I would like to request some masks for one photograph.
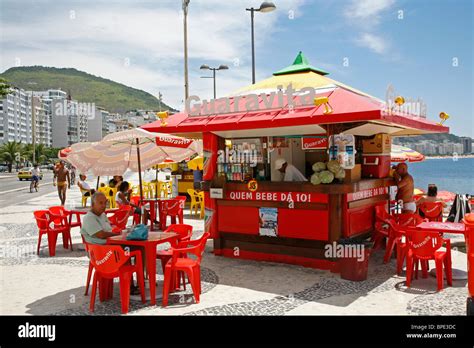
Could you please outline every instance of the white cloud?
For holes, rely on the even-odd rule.
[[[378,20],[378,19],[382,12],[390,8],[395,2],[395,0],[353,0],[348,8],[346,9],[345,14],[346,17],[355,19],[364,20],[369,20],[369,23],[374,23],[374,20]]]
[[[374,34],[367,33],[363,33],[356,41],[357,44],[363,47],[367,47],[368,48],[374,52],[379,54],[383,54],[387,52],[389,46],[385,39],[381,37]]]
[[[395,4],[396,0],[352,0],[350,4],[344,11],[344,16],[348,19],[350,23],[359,28],[360,32],[355,35],[359,36],[354,41],[360,46],[369,48],[371,51],[382,55],[388,52],[389,45],[387,39],[383,38],[381,34],[376,33],[376,30],[380,22],[382,15],[390,9]]]
[[[2,49],[0,55],[0,70],[5,70],[15,65],[16,58],[20,60],[20,65],[41,65],[59,67],[71,67],[147,91],[156,95],[161,91],[165,102],[175,107],[180,107],[184,95],[183,69],[183,16],[180,1],[166,2],[144,0],[138,1],[84,1],[65,3],[50,1],[30,2],[7,1],[2,4],[0,45]],[[192,1],[189,6],[188,23],[188,42],[190,93],[210,97],[212,93],[212,80],[199,78],[206,73],[198,69],[204,63],[211,65],[228,64],[231,70],[218,72],[218,94],[223,95],[250,83],[250,15],[244,8],[252,6],[259,7],[260,1],[243,2],[214,0]],[[257,50],[264,45],[264,39],[278,30],[278,21],[291,10],[297,11],[304,0],[275,1],[278,10],[268,14],[256,14],[255,26]],[[127,66],[126,59],[131,63]]]

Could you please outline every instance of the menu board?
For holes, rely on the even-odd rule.
[[[329,160],[337,160],[341,167],[345,169],[351,169],[355,167],[355,155],[356,151],[355,146],[355,139],[354,135],[348,134],[337,134],[329,136]]]

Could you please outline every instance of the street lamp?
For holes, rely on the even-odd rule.
[[[189,96],[189,92],[188,71],[188,59],[187,38],[187,20],[188,8],[190,1],[191,0],[182,0],[182,7],[184,15],[183,25],[184,27],[184,67],[185,89],[185,100],[187,100]]]
[[[227,70],[229,69],[227,65],[221,65],[217,68],[212,68],[207,65],[203,64],[200,68],[202,70],[209,70],[213,71],[213,76],[211,77],[201,77],[204,78],[213,78],[213,85],[214,99],[216,99],[216,71],[219,70]]]
[[[252,8],[248,9],[247,7],[246,11],[251,11],[251,32],[252,54],[252,84],[255,84],[255,58],[254,37],[254,12],[260,12],[265,13],[270,12],[276,9],[276,7],[272,2],[268,2],[264,1],[260,6],[260,8],[256,9],[252,7]]]

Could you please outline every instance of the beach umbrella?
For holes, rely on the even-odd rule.
[[[437,194],[437,199],[447,202],[451,202],[455,200],[456,194],[452,192],[446,191],[439,191]]]
[[[414,191],[414,195],[423,195],[425,193],[424,190],[417,188],[415,188]]]
[[[77,151],[71,151],[68,156],[69,160],[81,171],[85,172],[90,170],[95,175],[109,176],[118,175],[122,175],[128,169],[139,174],[140,196],[142,196],[142,181],[141,172],[167,159],[178,162],[195,154],[202,152],[202,141],[189,139],[163,133],[150,132],[139,128],[136,128],[110,134],[104,137],[100,142],[92,143],[88,146]]]
[[[425,160],[425,156],[422,154],[416,151],[404,146],[398,145],[392,145],[391,154],[391,161],[394,162],[420,162]]]

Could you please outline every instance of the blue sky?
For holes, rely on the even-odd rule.
[[[383,99],[388,85],[392,84],[397,92],[407,98],[422,98],[427,105],[429,118],[436,120],[440,110],[452,115],[447,124],[454,134],[474,137],[473,110],[473,2],[469,0],[288,0],[282,1],[274,0],[278,10],[270,13],[255,13],[256,33],[257,80],[268,77],[275,71],[290,64],[301,49],[313,64],[329,72],[330,77]],[[60,67],[72,67],[145,90],[155,95],[161,90],[165,102],[179,108],[183,107],[182,16],[180,1],[168,0],[57,1],[2,0],[0,4],[0,71],[15,66],[42,65]],[[203,98],[212,97],[212,80],[199,78],[205,75],[198,67],[205,63],[211,65],[228,64],[231,70],[218,72],[218,95],[225,95],[251,82],[250,39],[250,16],[244,9],[251,6],[258,7],[261,1],[191,0],[189,12],[189,46],[190,92]]]

